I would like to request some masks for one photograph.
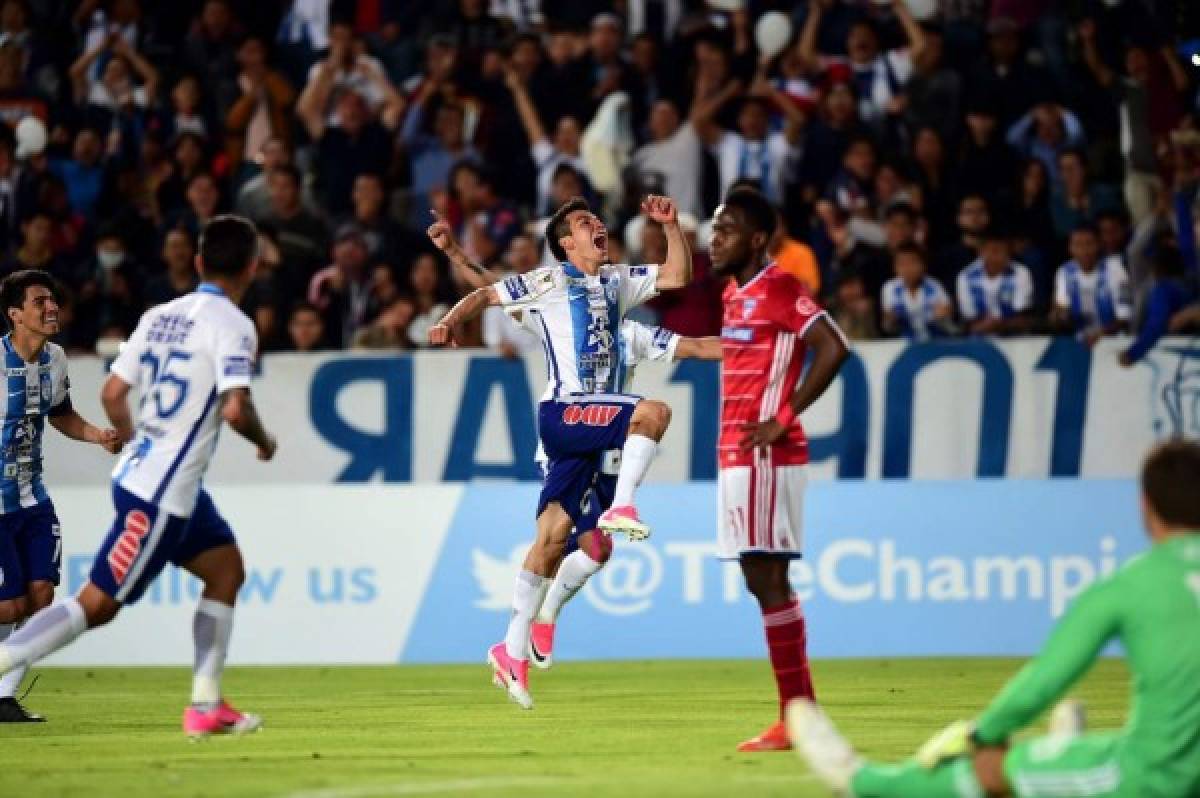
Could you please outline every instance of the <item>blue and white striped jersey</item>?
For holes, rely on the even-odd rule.
[[[10,334],[3,337],[8,396],[3,406],[3,422],[1,439],[3,477],[0,481],[0,514],[36,506],[49,500],[42,479],[42,442],[46,417],[69,411],[71,407],[66,357],[61,347],[48,342],[34,363],[27,362],[14,350]]]
[[[1127,273],[1119,257],[1111,256],[1100,261],[1090,272],[1086,271],[1074,260],[1065,263],[1057,271],[1055,285],[1055,304],[1069,312],[1072,320],[1077,326],[1109,325],[1119,321],[1128,321],[1132,315],[1132,304]]]
[[[567,262],[505,279],[493,285],[503,306],[511,312],[521,311],[526,326],[535,331],[541,340],[547,363],[548,385],[542,401],[563,398],[570,394],[620,393],[628,363],[626,347],[619,330],[627,310],[655,297],[658,265],[603,265],[596,275],[588,276]]]
[[[957,279],[957,291],[960,316],[969,321],[984,318],[1010,318],[1032,308],[1034,288],[1031,273],[1025,265],[1014,261],[1000,274],[994,277],[988,276],[981,260],[978,259],[962,270]]]
[[[249,386],[257,344],[256,330],[250,319],[214,285],[202,284],[197,291],[148,310],[110,368],[112,373],[139,391],[135,439],[126,447],[113,473],[115,484],[178,517],[191,517],[202,480],[216,446],[220,424],[218,398],[230,389]]]

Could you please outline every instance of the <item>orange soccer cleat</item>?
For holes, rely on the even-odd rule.
[[[745,753],[754,752],[785,751],[793,749],[785,725],[782,721],[777,721],[757,736],[740,743],[736,751]]]

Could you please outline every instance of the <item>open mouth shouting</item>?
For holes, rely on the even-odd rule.
[[[604,230],[598,230],[593,237],[593,243],[597,250],[603,252],[607,250],[607,232]]]

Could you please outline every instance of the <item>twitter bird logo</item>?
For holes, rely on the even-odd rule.
[[[512,593],[515,580],[521,569],[528,547],[523,544],[512,549],[507,559],[497,558],[478,548],[472,550],[472,572],[482,596],[473,603],[477,609],[492,611],[510,611],[512,604]]]

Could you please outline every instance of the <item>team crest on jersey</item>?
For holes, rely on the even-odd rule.
[[[147,536],[150,530],[150,520],[145,512],[136,509],[128,512],[124,520],[124,528],[109,554],[107,560],[115,581],[119,585],[123,583],[128,574],[129,570],[140,551],[143,539]]]
[[[744,320],[749,319],[753,313],[758,303],[758,299],[745,299],[742,304],[742,316]]]
[[[802,296],[797,299],[795,307],[797,312],[803,316],[810,316],[815,315],[820,311],[815,302],[806,296]]]
[[[563,422],[568,425],[583,424],[587,426],[600,427],[608,426],[620,414],[621,406],[593,404],[594,405],[568,405],[563,412]]]

